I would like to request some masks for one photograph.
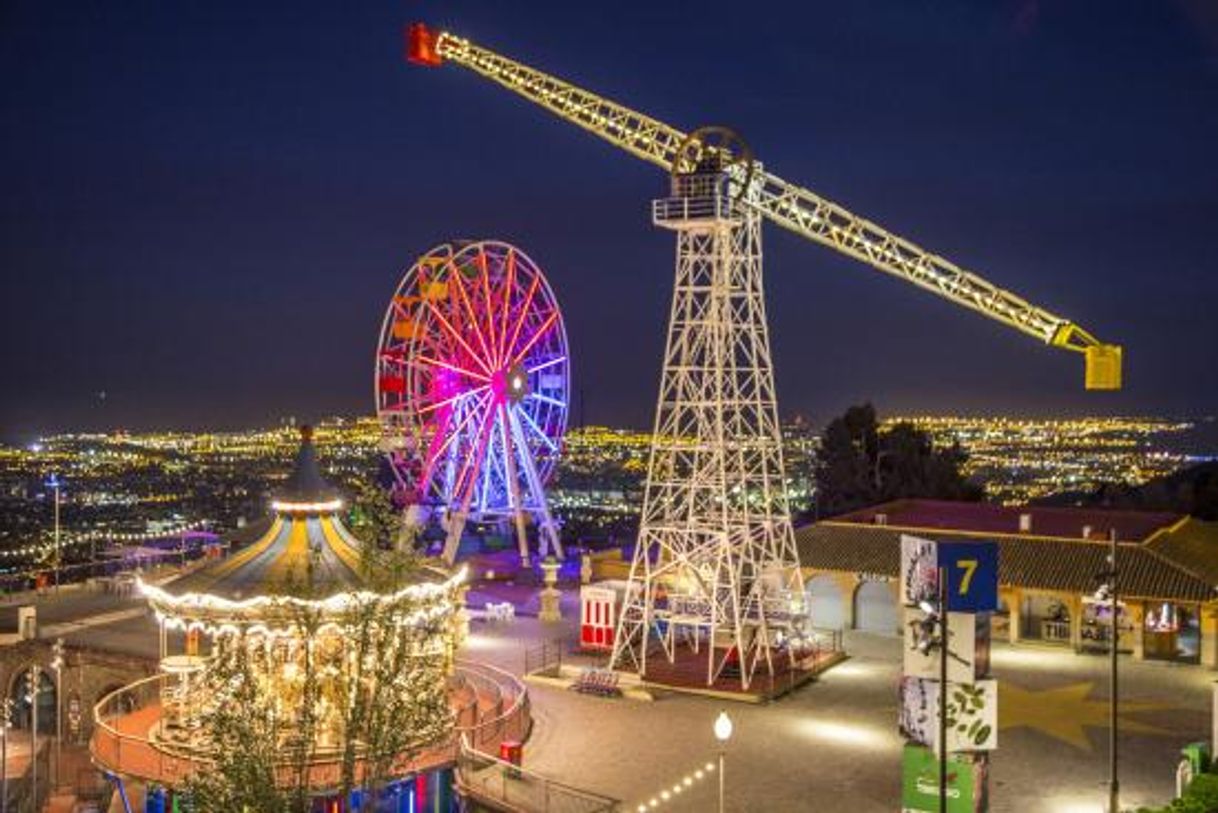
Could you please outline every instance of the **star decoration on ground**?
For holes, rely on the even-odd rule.
[[[1109,723],[1109,702],[1107,698],[1088,699],[1096,683],[1084,682],[1038,691],[1027,690],[1007,681],[1000,681],[998,705],[999,730],[1027,727],[1084,751],[1094,750],[1085,728],[1107,728]],[[1124,715],[1129,713],[1166,710],[1173,706],[1155,703],[1120,700],[1119,726],[1121,731],[1163,736],[1171,736],[1173,732],[1130,719]]]

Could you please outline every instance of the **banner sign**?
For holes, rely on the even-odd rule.
[[[939,813],[939,760],[928,747],[908,744],[903,748],[902,813]],[[986,754],[962,755],[951,756],[948,761],[947,806],[948,813],[985,813],[988,809],[987,786],[988,761]]]
[[[954,683],[970,683],[988,676],[990,665],[990,620],[988,614],[948,613],[948,680]],[[921,652],[918,647],[919,639],[927,633],[919,628],[927,615],[919,609],[904,608],[904,626],[903,674],[909,676],[938,679],[940,672],[940,652],[937,647]]]
[[[949,683],[947,694],[947,747],[949,754],[961,751],[988,751],[997,747],[997,680],[982,680],[972,683]],[[900,731],[906,738],[938,751],[940,685],[937,680],[906,676],[901,679]]]
[[[900,600],[903,605],[917,607],[921,602],[937,603],[939,597],[938,580],[938,543],[933,541],[907,535],[901,535],[901,583]]]
[[[939,543],[939,567],[946,569],[947,577],[947,609],[954,612],[992,612],[997,610],[998,567],[997,544],[990,542],[974,542],[953,541]]]
[[[947,575],[947,609],[956,612],[991,612],[997,609],[998,561],[996,544],[989,542],[957,541],[935,541],[902,534],[901,541],[901,602],[907,606],[918,606],[923,603],[937,604],[939,599],[939,570],[944,569]]]

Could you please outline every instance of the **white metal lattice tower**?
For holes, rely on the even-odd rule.
[[[1050,345],[1083,353],[1087,389],[1120,389],[1122,348],[1102,342],[1076,324],[1041,307],[799,185],[763,171],[737,137],[722,128],[703,128],[688,134],[654,118],[450,33],[416,23],[407,30],[407,59],[418,65],[458,64],[638,158],[673,172],[672,197],[654,203],[653,222],[678,233],[676,280],[639,540],[615,641],[612,665],[645,673],[656,648],[672,663],[681,643],[707,649],[707,682],[713,682],[734,661],[746,690],[759,663],[771,668],[784,629],[802,639],[802,587],[788,512],[762,288],[760,222],[761,218]]]
[[[802,583],[787,500],[762,280],[761,219],[754,209],[729,197],[728,173],[714,159],[691,172],[673,175],[672,196],[653,203],[653,223],[677,233],[675,281],[640,530],[610,665],[646,674],[648,658],[661,656],[673,663],[682,645],[705,656],[708,685],[729,669],[738,670],[741,687],[747,689],[759,665],[772,674],[779,633],[788,630],[798,612]]]

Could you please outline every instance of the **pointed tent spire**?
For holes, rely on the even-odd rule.
[[[311,426],[305,425],[300,428],[301,443],[292,473],[287,479],[274,493],[275,499],[282,502],[301,503],[322,503],[339,498],[339,492],[322,477],[318,467],[315,447],[312,442],[313,430]]]

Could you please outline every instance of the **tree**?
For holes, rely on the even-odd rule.
[[[980,500],[984,489],[965,478],[961,470],[968,457],[958,444],[937,449],[928,434],[904,422],[881,430],[873,407],[870,403],[851,407],[828,424],[822,436],[816,471],[818,514],[829,516],[900,498]]]
[[[830,422],[823,433],[816,468],[817,510],[824,515],[833,515],[875,502],[876,491],[872,474],[873,462],[878,454],[878,436],[876,414],[870,403],[851,407],[841,416]]]
[[[360,481],[354,486],[355,497],[350,515],[351,527],[360,538],[376,547],[406,550],[412,548],[416,539],[418,529],[406,522],[405,512],[394,505],[388,492],[376,483],[369,481]]]

